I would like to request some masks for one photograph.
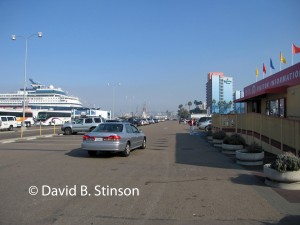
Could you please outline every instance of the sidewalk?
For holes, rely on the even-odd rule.
[[[213,147],[206,139],[205,132],[195,129],[195,135],[189,135],[189,126],[182,124],[179,125],[185,133],[178,133],[176,138],[177,142],[176,159],[176,163],[191,165],[201,167],[201,175],[205,174],[208,181],[221,181],[217,187],[213,183],[206,187],[199,187],[203,196],[208,196],[206,201],[213,201],[217,209],[215,211],[222,211],[220,217],[228,215],[232,216],[231,210],[236,211],[238,217],[249,220],[256,220],[255,225],[259,221],[263,224],[285,224],[292,225],[300,224],[300,191],[284,190],[267,186],[264,182],[263,166],[241,166],[235,163],[235,156],[221,153],[221,148]],[[268,163],[272,161],[275,156],[266,152],[265,155],[264,163]],[[218,197],[214,197],[211,193],[215,193]],[[269,222],[265,222],[265,218],[269,218]],[[273,220],[278,221],[278,223],[274,223]],[[228,210],[225,206],[227,202]]]

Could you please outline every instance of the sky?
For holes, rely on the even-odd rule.
[[[265,63],[269,75],[269,61],[271,57],[275,68],[275,72],[279,70],[279,54],[281,50],[288,63],[282,69],[291,65],[292,57],[291,47],[292,43],[300,47],[300,0],[254,0],[248,1],[234,0],[34,0],[0,0],[0,93],[14,92],[24,86],[25,40],[19,37],[14,41],[10,40],[12,34],[27,37],[38,32],[43,32],[43,37],[32,36],[28,41],[27,77],[44,84],[62,88],[70,94],[79,97],[85,106],[93,106],[108,110],[114,109],[116,114],[141,111],[144,105],[147,110],[156,112],[177,111],[180,104],[186,105],[190,101],[205,101],[207,76],[208,72],[224,72],[225,76],[233,76],[234,90],[243,90],[245,86],[255,82],[255,69],[259,69],[258,79],[262,79],[262,64]],[[300,54],[294,56],[294,63],[300,62]]]

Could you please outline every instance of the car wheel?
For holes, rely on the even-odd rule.
[[[9,126],[8,130],[11,131],[13,130],[13,126],[11,124],[10,127]]]
[[[123,158],[124,157],[128,157],[130,154],[130,144],[127,142],[126,146],[123,152],[122,153]]]
[[[89,149],[88,154],[90,157],[95,157],[97,153],[97,151],[90,151]]]
[[[72,133],[72,132],[71,128],[65,128],[64,133],[67,135],[71,135]]]
[[[146,138],[144,138],[143,141],[141,148],[140,146],[141,149],[145,149],[146,147]]]

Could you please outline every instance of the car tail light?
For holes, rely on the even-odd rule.
[[[104,137],[103,136],[103,141],[118,141],[122,138],[120,136],[116,135],[110,135],[112,136]]]
[[[84,135],[83,137],[83,141],[89,140],[90,141],[95,141],[95,137],[87,135]]]

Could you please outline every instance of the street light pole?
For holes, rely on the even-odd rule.
[[[42,36],[42,32],[38,32],[37,34],[33,34],[29,36],[26,36],[12,35],[11,38],[14,42],[15,41],[17,37],[23,38],[25,41],[25,54],[24,71],[24,80],[23,97],[23,111],[22,126],[20,127],[24,128],[25,126],[25,101],[26,89],[27,71],[27,59],[28,45],[28,41],[31,37],[36,36],[38,36],[40,39]],[[21,138],[23,134],[23,128],[21,132]]]
[[[113,88],[113,106],[112,115],[112,119],[114,119],[114,113],[115,109],[114,111],[115,105],[115,87],[117,86],[121,86],[121,83],[109,83],[106,85],[114,87]]]

